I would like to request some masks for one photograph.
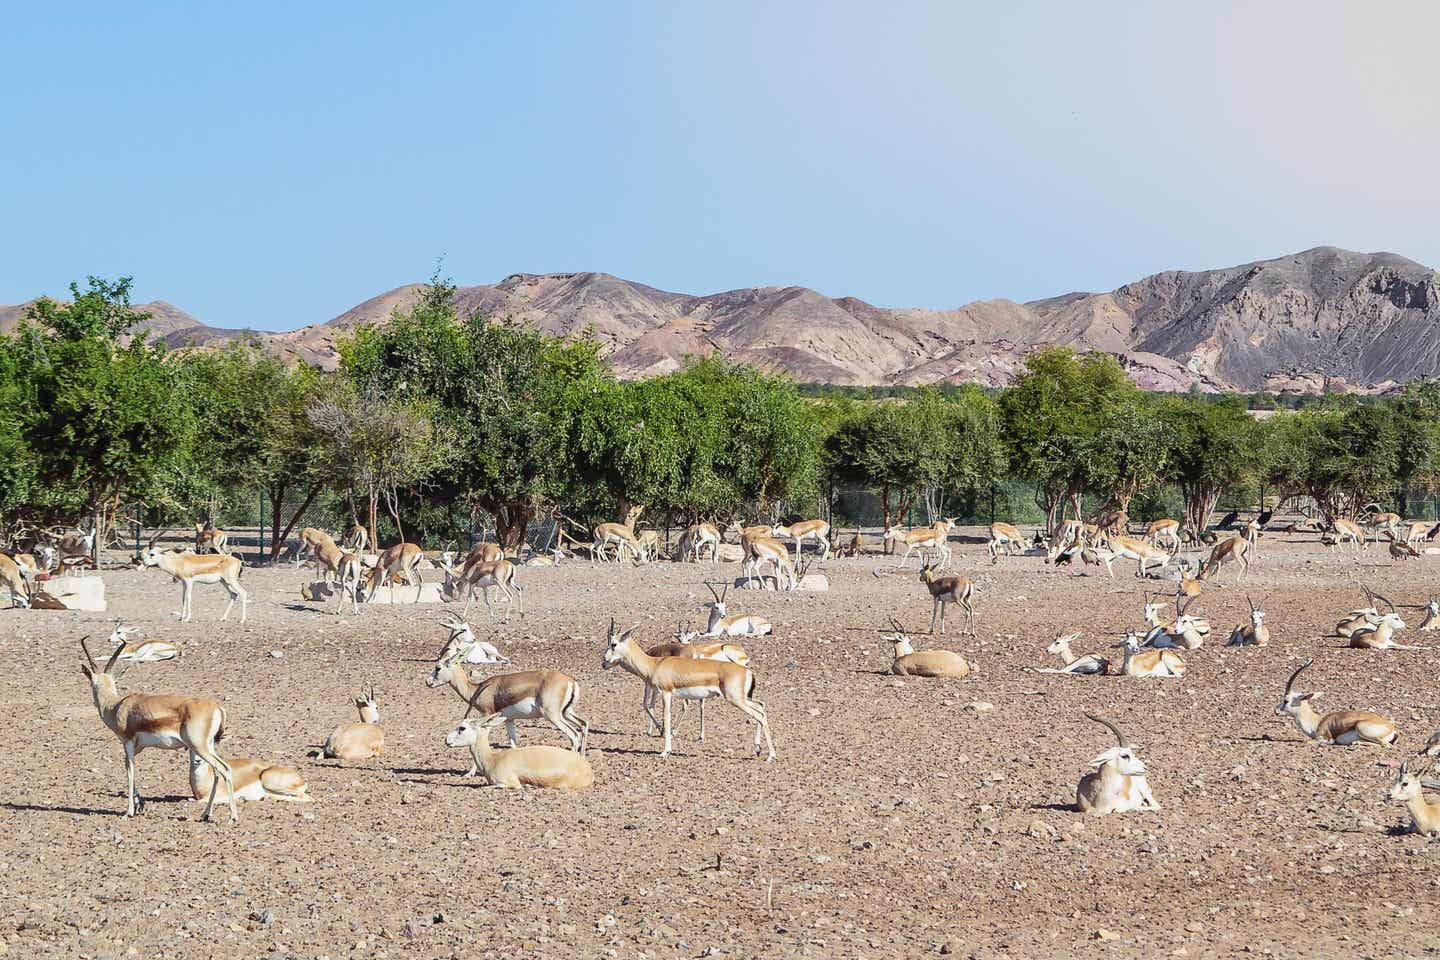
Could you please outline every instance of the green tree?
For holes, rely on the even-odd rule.
[[[1163,477],[1180,488],[1184,506],[1186,527],[1198,534],[1206,529],[1210,517],[1223,493],[1257,474],[1260,468],[1256,443],[1261,429],[1246,411],[1244,401],[1237,398],[1220,402],[1172,398],[1161,403],[1159,414],[1165,426],[1167,438]]]

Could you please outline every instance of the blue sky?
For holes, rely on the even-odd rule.
[[[212,325],[283,329],[325,320],[384,289],[427,277],[438,255],[459,283],[491,282],[513,272],[600,270],[676,291],[703,293],[751,285],[796,283],[889,306],[949,307],[988,296],[1028,299],[1079,289],[1107,289],[1160,269],[1218,267],[1325,244],[1398,253],[1439,265],[1440,84],[1440,5],[1303,2],[1175,4],[1091,3],[655,3],[497,4],[25,4],[7,11],[0,53],[0,303],[17,303],[89,274],[135,276],[137,299],[165,298]]]

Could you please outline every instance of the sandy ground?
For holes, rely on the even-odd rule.
[[[77,957],[766,957],[1031,956],[1424,956],[1440,945],[1440,845],[1397,832],[1405,811],[1385,798],[1396,764],[1440,725],[1434,653],[1354,652],[1325,637],[1338,613],[1356,605],[1360,576],[1399,603],[1421,603],[1432,588],[1437,557],[1395,566],[1376,548],[1357,558],[1271,534],[1248,588],[1267,597],[1276,640],[1265,650],[1205,646],[1180,681],[1066,677],[1033,673],[1057,628],[1082,630],[1076,651],[1094,650],[1140,619],[1139,590],[1129,565],[1114,578],[1069,575],[1024,557],[989,566],[977,541],[957,544],[955,567],[979,580],[979,638],[919,638],[967,654],[980,669],[965,682],[892,678],[874,628],[892,611],[915,630],[926,626],[931,605],[914,572],[890,573],[891,558],[827,562],[830,593],[732,593],[732,607],[772,618],[776,635],[749,642],[780,757],[770,765],[749,756],[750,728],[726,705],[713,706],[705,743],[687,722],[668,761],[644,732],[637,679],[599,666],[607,618],[636,623],[646,643],[666,639],[680,617],[699,618],[708,568],[666,563],[636,569],[576,564],[523,571],[529,615],[493,632],[518,669],[556,667],[580,680],[597,784],[585,793],[482,790],[442,739],[463,709],[457,697],[423,684],[442,639],[439,607],[374,607],[361,619],[337,617],[298,600],[303,574],[288,567],[248,569],[249,623],[216,623],[224,593],[199,587],[194,623],[176,623],[179,590],[157,571],[105,570],[112,610],[104,615],[17,610],[1,612],[0,748],[5,760],[0,846],[0,954]],[[205,693],[224,700],[230,729],[224,752],[297,765],[318,802],[242,804],[240,825],[198,822],[181,752],[141,753],[140,786],[153,798],[141,817],[124,820],[122,750],[98,719],[77,664],[82,633],[102,642],[116,617],[187,647],[182,660],[132,667],[123,683],[129,691]],[[1306,679],[1334,707],[1370,707],[1396,719],[1405,738],[1396,750],[1314,746],[1272,711],[1299,657],[1317,658]],[[1115,717],[1138,746],[1162,812],[1084,819],[1069,806],[1086,762],[1112,742],[1083,712]],[[382,760],[348,764],[306,758],[337,723],[354,719],[350,698],[366,680],[376,684],[389,749]],[[1196,604],[1224,634],[1246,611],[1244,591],[1226,581]],[[563,742],[548,726],[523,724],[521,742]]]

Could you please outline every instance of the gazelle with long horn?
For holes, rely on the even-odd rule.
[[[200,556],[191,553],[158,549],[152,541],[142,560],[144,567],[157,567],[182,584],[182,603],[179,615],[182,622],[189,622],[193,616],[192,598],[195,584],[220,584],[227,592],[230,600],[220,618],[223,622],[238,599],[240,605],[240,623],[245,623],[247,613],[248,595],[239,582],[242,572],[242,562],[239,557],[223,554]]]
[[[972,668],[962,655],[946,650],[931,650],[915,651],[908,635],[895,618],[891,616],[890,622],[893,632],[889,637],[894,646],[894,657],[890,671],[893,675],[938,678],[963,678],[970,675]]]
[[[1253,602],[1248,594],[1245,595],[1250,611],[1250,625],[1236,625],[1225,646],[1250,646],[1263,647],[1267,645],[1270,639],[1270,629],[1264,622],[1265,614],[1264,605],[1269,596],[1263,597],[1258,605]]]
[[[755,675],[749,668],[725,661],[650,657],[633,639],[634,627],[617,633],[612,618],[601,666],[607,670],[618,665],[658,690],[663,708],[662,732],[664,739],[663,758],[671,755],[673,742],[672,707],[675,698],[702,700],[722,697],[756,724],[754,748],[756,756],[760,755],[762,734],[768,751],[767,760],[774,761],[775,754],[764,704],[753,698],[756,687]]]
[[[709,609],[708,623],[704,633],[708,636],[730,636],[734,637],[767,635],[773,633],[773,626],[770,621],[762,617],[746,614],[727,615],[725,601],[729,586],[728,582],[723,584],[721,593],[716,594],[713,584],[707,581],[706,585],[712,594],[713,601],[706,605]]]
[[[1046,649],[1046,653],[1059,655],[1065,664],[1063,668],[1036,668],[1036,672],[1078,675],[1104,675],[1110,672],[1110,660],[1097,654],[1089,654],[1077,656],[1071,651],[1071,644],[1081,635],[1077,632],[1067,633],[1057,630],[1055,639]]]
[[[454,650],[438,659],[426,684],[430,689],[448,685],[467,705],[466,717],[473,711],[484,717],[500,713],[506,718],[509,743],[513,748],[517,742],[516,720],[546,720],[565,736],[574,751],[585,752],[590,724],[575,711],[579,700],[579,685],[573,678],[563,673],[547,670],[527,671],[496,675],[476,683],[465,670],[458,650]],[[466,775],[474,775],[479,761]]]
[[[1082,777],[1076,787],[1076,805],[1080,812],[1096,815],[1161,809],[1148,784],[1146,767],[1136,754],[1123,733],[1112,721],[1088,713],[1087,718],[1106,727],[1116,736],[1117,744],[1090,761],[1091,770]]]
[[[911,554],[919,550],[921,564],[926,562],[925,551],[934,551],[940,566],[944,566],[951,554],[945,543],[948,532],[948,527],[942,532],[940,528],[934,526],[919,528],[903,533],[892,527],[886,529],[882,539],[886,541],[894,541],[897,546],[904,544],[905,551],[895,566],[903,567]]]
[[[442,660],[455,657],[463,664],[477,664],[510,663],[509,658],[503,656],[491,642],[481,640],[475,635],[468,622],[456,617],[452,613],[440,622],[450,633],[436,660]]]
[[[160,662],[178,658],[183,654],[178,644],[170,641],[145,639],[131,641],[130,636],[138,632],[138,628],[121,625],[118,621],[109,638],[110,642],[119,645],[119,662],[128,663],[143,663]]]
[[[1200,649],[1212,629],[1207,619],[1187,613],[1193,598],[1188,598],[1177,592],[1176,601],[1177,614],[1173,620],[1162,618],[1160,614],[1167,602],[1145,592],[1144,618],[1149,628],[1141,647],[1185,649],[1191,651]]]
[[[970,578],[956,575],[936,577],[934,564],[926,563],[921,570],[920,579],[932,597],[932,620],[929,633],[934,634],[936,620],[938,615],[941,633],[945,634],[945,607],[949,604],[958,604],[964,614],[964,623],[961,630],[962,634],[975,635],[974,616],[974,585]]]
[[[1134,629],[1126,630],[1125,639],[1118,646],[1124,650],[1124,657],[1119,673],[1126,676],[1139,677],[1177,678],[1185,675],[1187,667],[1183,659],[1171,649],[1151,649],[1141,650],[1139,639]]]
[[[1400,644],[1395,642],[1394,637],[1396,633],[1405,629],[1406,625],[1395,606],[1385,597],[1375,594],[1367,588],[1367,592],[1376,600],[1385,602],[1390,608],[1388,612],[1379,615],[1377,622],[1372,626],[1359,627],[1350,633],[1348,646],[1357,649],[1388,650],[1392,649],[1405,650],[1422,650],[1427,648],[1420,646]]]
[[[1440,630],[1440,596],[1431,595],[1424,608],[1425,614],[1423,619],[1417,628],[1422,632],[1432,632]]]
[[[1358,710],[1338,711],[1322,714],[1312,706],[1311,701],[1321,693],[1300,693],[1294,689],[1297,677],[1314,662],[1306,658],[1288,679],[1283,700],[1274,708],[1277,715],[1290,717],[1305,736],[1320,743],[1334,745],[1373,744],[1386,747],[1394,745],[1400,737],[1393,721],[1370,711]]]
[[[1367,601],[1367,607],[1352,610],[1337,622],[1335,629],[1335,635],[1348,640],[1352,634],[1358,630],[1372,628],[1380,622],[1381,615],[1378,609],[1377,598],[1368,587],[1362,584],[1361,589]]]
[[[727,661],[748,668],[751,662],[748,654],[740,645],[726,641],[694,641],[701,635],[689,629],[687,623],[678,623],[674,641],[653,646],[645,651],[650,657],[659,659],[673,657]],[[660,693],[654,686],[647,682],[644,686],[642,694],[642,708],[648,717],[647,735],[654,735],[661,727],[653,710],[660,704]],[[698,700],[699,713],[699,740],[704,741],[705,721],[705,700]],[[688,700],[681,699],[682,708],[688,706]]]
[[[225,733],[225,710],[212,698],[181,695],[119,694],[118,682],[128,665],[120,662],[123,645],[114,650],[103,670],[97,665],[83,637],[80,642],[85,659],[81,665],[82,672],[91,685],[93,700],[102,721],[123,743],[127,781],[127,818],[142,812],[144,802],[136,783],[135,755],[147,748],[172,750],[187,748],[209,765],[216,776],[202,819],[209,821],[216,797],[216,784],[223,783],[227,789],[232,822],[239,822],[230,767],[217,752],[216,746]]]

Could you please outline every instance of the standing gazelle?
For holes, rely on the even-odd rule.
[[[380,587],[389,584],[391,602],[394,598],[394,581],[397,574],[401,574],[416,586],[416,603],[421,599],[423,580],[419,573],[419,565],[424,556],[421,547],[412,543],[402,542],[389,547],[380,554],[375,564],[368,573],[365,594],[367,601],[373,598]]]
[[[91,684],[93,700],[103,722],[121,740],[124,751],[127,782],[127,817],[133,817],[144,808],[136,782],[135,755],[147,747],[170,750],[188,748],[210,766],[216,775],[202,819],[209,821],[216,797],[216,786],[225,783],[233,823],[238,821],[231,770],[215,747],[224,734],[225,712],[218,702],[210,698],[178,695],[119,694],[118,681],[128,664],[119,661],[124,645],[117,648],[103,669],[98,668],[83,637],[80,641],[85,658],[81,665],[82,672]]]
[[[999,556],[1002,552],[1007,556],[1012,556],[1017,550],[1024,551],[1024,539],[1018,528],[1008,523],[1000,522],[994,522],[989,525],[987,544],[987,553],[993,563],[998,563]]]
[[[727,661],[703,659],[657,658],[649,656],[632,638],[635,627],[617,634],[612,618],[601,666],[607,670],[618,665],[659,691],[663,706],[662,723],[664,747],[660,755],[667,758],[672,752],[672,711],[674,698],[702,700],[719,697],[732,704],[756,724],[754,747],[756,756],[760,754],[762,733],[768,752],[767,761],[774,761],[775,755],[764,704],[752,698],[756,687],[755,675],[749,668]]]
[[[929,633],[934,634],[936,620],[938,615],[941,633],[945,634],[945,605],[957,602],[963,611],[965,619],[961,634],[975,635],[973,602],[974,596],[974,584],[968,577],[954,576],[936,577],[934,573],[935,567],[934,563],[926,563],[921,570],[920,579],[926,586],[932,598],[932,620]]]
[[[744,557],[742,564],[742,577],[749,583],[756,579],[760,580],[762,589],[766,588],[766,578],[759,572],[763,564],[770,563],[774,570],[774,577],[777,590],[793,590],[798,584],[798,578],[785,545],[772,537],[757,535],[745,535],[741,540]]]
[[[798,563],[806,539],[814,538],[821,551],[821,561],[830,557],[830,524],[824,520],[812,519],[797,522],[793,524],[774,526],[772,533],[773,538],[787,537],[793,540],[795,549],[795,562]]]
[[[191,621],[193,612],[192,603],[194,584],[220,583],[226,590],[230,599],[220,619],[225,621],[238,598],[240,605],[240,624],[246,622],[248,595],[239,583],[243,562],[236,556],[219,554],[202,556],[178,551],[161,551],[152,544],[142,560],[145,567],[157,567],[182,584],[182,607],[179,615],[182,622]]]

